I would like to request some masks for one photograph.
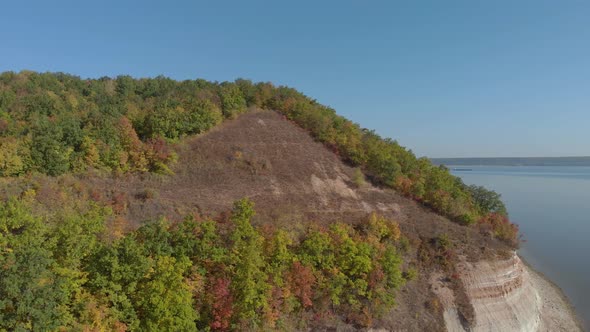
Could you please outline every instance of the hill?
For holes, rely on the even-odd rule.
[[[216,83],[199,80],[178,82],[164,78],[135,80],[128,77],[82,80],[71,75],[24,72],[0,74],[0,182],[0,251],[0,329],[197,330],[274,330],[377,328],[438,331],[449,327],[486,329],[500,317],[506,317],[505,327],[516,328],[537,322],[541,310],[534,289],[519,259],[513,254],[517,234],[496,194],[483,188],[466,186],[447,171],[415,156],[392,140],[382,138],[290,88],[246,81]]]
[[[484,257],[492,257],[507,247],[472,229],[454,223],[390,189],[375,187],[368,182],[353,181],[356,175],[355,168],[346,165],[331,151],[311,138],[308,133],[278,113],[270,111],[252,111],[227,122],[206,134],[183,141],[177,148],[178,160],[171,168],[174,175],[166,176],[143,174],[112,177],[104,174],[87,173],[82,176],[39,177],[12,180],[4,191],[16,190],[6,196],[22,196],[27,194],[22,190],[34,184],[39,210],[52,213],[68,204],[73,191],[81,192],[82,196],[114,209],[115,216],[106,220],[107,235],[117,238],[162,217],[174,223],[183,221],[185,216],[193,215],[200,219],[224,220],[236,201],[247,196],[254,204],[257,212],[252,221],[255,226],[285,230],[299,237],[310,226],[330,227],[333,223],[344,222],[361,228],[373,212],[398,223],[407,245],[403,255],[405,269],[416,270],[419,276],[399,293],[395,311],[374,320],[377,326],[392,328],[402,325],[412,329],[443,329],[439,313],[422,305],[433,299],[427,276],[440,265],[434,262],[419,262],[417,244],[445,235],[453,244],[453,255],[461,255],[475,261]],[[451,283],[456,292],[461,293],[460,284]],[[414,320],[411,313],[419,313],[423,319]],[[485,252],[478,250],[482,243],[487,243]],[[449,257],[444,264],[451,264],[454,258]]]
[[[4,161],[0,165],[0,176],[17,176],[36,172],[53,176],[96,169],[117,174],[150,173],[166,174],[175,157],[170,148],[184,138],[204,132],[252,108],[270,109],[280,112],[340,156],[346,163],[360,168],[377,184],[396,189],[404,194],[461,223],[471,224],[487,214],[497,212],[488,208],[489,203],[478,201],[475,197],[492,197],[489,195],[474,195],[473,189],[481,192],[484,188],[469,188],[443,168],[435,167],[426,159],[417,159],[411,152],[390,139],[384,139],[338,115],[331,109],[322,105],[291,88],[274,86],[269,83],[255,83],[245,80],[219,83],[200,80],[178,82],[162,77],[135,80],[127,76],[94,80],[83,80],[72,75],[28,72],[14,73],[8,72],[0,74],[0,154]],[[516,232],[500,231],[506,241],[515,241]]]

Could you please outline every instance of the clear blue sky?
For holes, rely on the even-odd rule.
[[[443,157],[487,156],[545,156],[590,155],[590,2],[581,0],[457,1],[356,1],[17,1],[3,4],[0,13],[0,71],[12,70],[61,71],[85,77],[115,76],[121,74],[143,77],[162,74],[176,79],[203,78],[220,81],[242,77],[292,86],[366,127],[397,140],[420,156]]]

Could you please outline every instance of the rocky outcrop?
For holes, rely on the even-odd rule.
[[[464,287],[473,307],[475,314],[475,323],[472,327],[472,331],[537,331],[540,321],[540,315],[541,303],[539,295],[530,278],[525,266],[515,253],[510,259],[491,262],[485,261],[474,264],[462,263],[458,267]]]
[[[458,275],[473,308],[475,318],[471,324],[467,324],[459,315],[454,299],[453,291],[446,285],[440,275],[433,275],[431,282],[434,291],[438,296],[442,305],[445,322],[448,331],[496,331],[500,332],[519,331],[551,331],[560,330],[575,331],[579,330],[575,323],[575,319],[563,298],[549,299],[543,298],[548,294],[546,287],[541,289],[537,275],[529,273],[529,269],[515,253],[509,259],[471,263],[464,261],[457,265]],[[548,314],[548,310],[553,310],[552,315],[559,317],[550,322],[543,318]],[[561,301],[557,307],[553,305],[549,308],[545,305],[549,300],[553,303]],[[559,293],[557,289],[552,289],[552,297]]]

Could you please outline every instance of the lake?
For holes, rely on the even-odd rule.
[[[453,166],[448,166],[453,174],[462,178],[466,184],[481,185],[500,193],[507,207],[511,220],[518,224],[525,241],[518,252],[537,270],[541,272],[562,288],[576,309],[580,318],[588,329],[590,318],[590,167],[549,167],[541,166],[533,167],[503,166],[466,166],[462,165],[453,170]]]

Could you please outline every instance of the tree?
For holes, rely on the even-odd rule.
[[[116,78],[116,92],[123,97],[126,98],[134,94],[135,90],[136,80],[131,77],[127,75],[121,75]]]
[[[178,224],[176,229],[171,233],[170,241],[173,248],[175,257],[186,256],[193,260],[195,268],[197,268],[202,275],[206,275],[207,269],[214,270],[217,265],[227,262],[227,250],[223,245],[223,239],[219,236],[215,221],[208,220],[197,222],[192,216],[186,218],[183,222]]]
[[[266,241],[265,251],[265,257],[267,257],[267,269],[274,284],[280,287],[283,286],[283,274],[290,266],[294,258],[293,252],[289,247],[294,243],[287,232],[283,230],[279,230]]]
[[[184,103],[184,109],[187,110],[187,115],[182,127],[182,134],[186,135],[202,133],[218,125],[223,119],[222,111],[212,102],[208,100],[200,100],[191,98]]]
[[[4,176],[8,177],[21,175],[26,169],[25,159],[24,155],[28,154],[28,150],[19,143],[16,139],[12,138],[0,138],[0,176]]]
[[[55,330],[67,323],[69,316],[66,306],[70,295],[68,289],[62,287],[66,280],[55,271],[56,263],[52,256],[51,250],[54,244],[49,241],[47,234],[48,228],[39,218],[33,217],[22,203],[12,200],[0,206],[0,329],[22,331],[27,330],[38,331]]]
[[[80,153],[79,155],[81,159],[80,164],[77,168],[84,169],[88,167],[92,167],[97,168],[100,164],[100,154],[96,146],[96,142],[88,136],[84,136],[84,137],[80,146]]]
[[[233,299],[230,288],[230,280],[226,278],[215,278],[212,283],[211,295],[210,296],[211,299],[209,303],[211,309],[212,315],[211,321],[209,325],[214,331],[225,331],[229,329],[233,312]]]
[[[233,272],[231,288],[235,298],[235,309],[239,323],[250,325],[259,323],[257,317],[261,310],[267,305],[266,298],[266,292],[269,287],[266,281],[266,276],[264,272],[265,264],[263,252],[263,239],[250,223],[251,219],[254,214],[253,203],[247,199],[243,199],[235,202],[231,219],[234,225],[234,229],[230,237],[232,244],[230,256],[231,270]]]
[[[177,261],[175,258],[168,256],[156,256],[153,267],[146,279],[140,282],[137,291],[133,296],[136,303],[137,311],[140,322],[140,329],[144,331],[196,331],[196,321],[198,317],[196,312],[193,307],[192,295],[187,284],[184,282],[183,274],[191,265],[189,260],[185,258]]]
[[[501,195],[491,190],[489,190],[484,187],[475,185],[467,186],[467,188],[476,205],[480,210],[481,214],[496,213],[507,216],[507,211],[505,206],[501,199]]]
[[[498,213],[489,213],[478,221],[478,225],[483,231],[487,231],[491,235],[500,239],[504,241],[512,246],[517,247],[518,245],[518,226],[510,222],[506,216]]]
[[[316,279],[311,268],[302,264],[300,261],[293,262],[289,275],[290,277],[289,283],[292,292],[299,301],[303,308],[310,308],[313,304],[313,288],[316,282]]]
[[[115,316],[132,330],[137,329],[140,323],[134,304],[133,297],[144,277],[149,274],[153,261],[146,257],[145,249],[135,238],[133,233],[109,245],[104,245],[96,250],[91,257],[85,260],[84,270],[88,273],[88,282],[86,287],[95,294],[107,299],[110,304]]]
[[[171,233],[168,229],[169,225],[166,219],[162,218],[163,219],[147,224],[136,231],[136,239],[141,242],[147,255],[152,257],[165,255],[168,256],[173,255],[174,249],[171,244]]]
[[[168,165],[176,160],[176,154],[171,150],[166,141],[162,138],[155,138],[147,141],[145,147],[145,153],[148,165],[148,171],[161,174],[172,174],[172,172],[168,166]]]
[[[42,172],[53,176],[62,174],[68,171],[70,166],[70,156],[73,151],[71,147],[64,145],[62,141],[63,133],[60,128],[47,122],[45,122],[33,131],[33,136],[31,144],[31,155],[33,163]]]
[[[170,139],[177,139],[183,134],[183,118],[186,117],[186,111],[176,102],[172,102],[166,101],[161,104],[156,106],[156,109],[148,113],[144,121],[143,133],[145,137],[150,138],[164,137]]]
[[[368,287],[368,276],[373,267],[372,260],[373,249],[368,243],[354,239],[354,232],[346,225],[340,224],[336,224],[331,227],[331,232],[334,239],[336,251],[336,262],[337,268],[336,279],[341,281],[343,287],[333,288],[332,299],[335,304],[339,304],[342,296],[348,304],[355,306],[359,305],[359,299],[367,295]],[[343,291],[346,286],[346,292]]]
[[[56,241],[56,247],[54,256],[61,267],[78,269],[84,259],[94,253],[99,244],[98,236],[104,230],[105,224],[105,218],[110,215],[110,210],[100,207],[94,203],[91,203],[87,211],[83,213],[66,209],[58,215],[59,221],[58,227],[54,227],[50,235]]]
[[[246,110],[246,101],[243,94],[238,85],[231,83],[227,82],[222,84],[219,93],[221,98],[222,104],[223,115],[227,118],[233,118],[238,114]]]
[[[118,123],[119,137],[123,150],[128,154],[129,170],[134,171],[144,172],[148,171],[148,162],[145,155],[145,149],[134,128],[130,120],[126,117],[121,117]]]

